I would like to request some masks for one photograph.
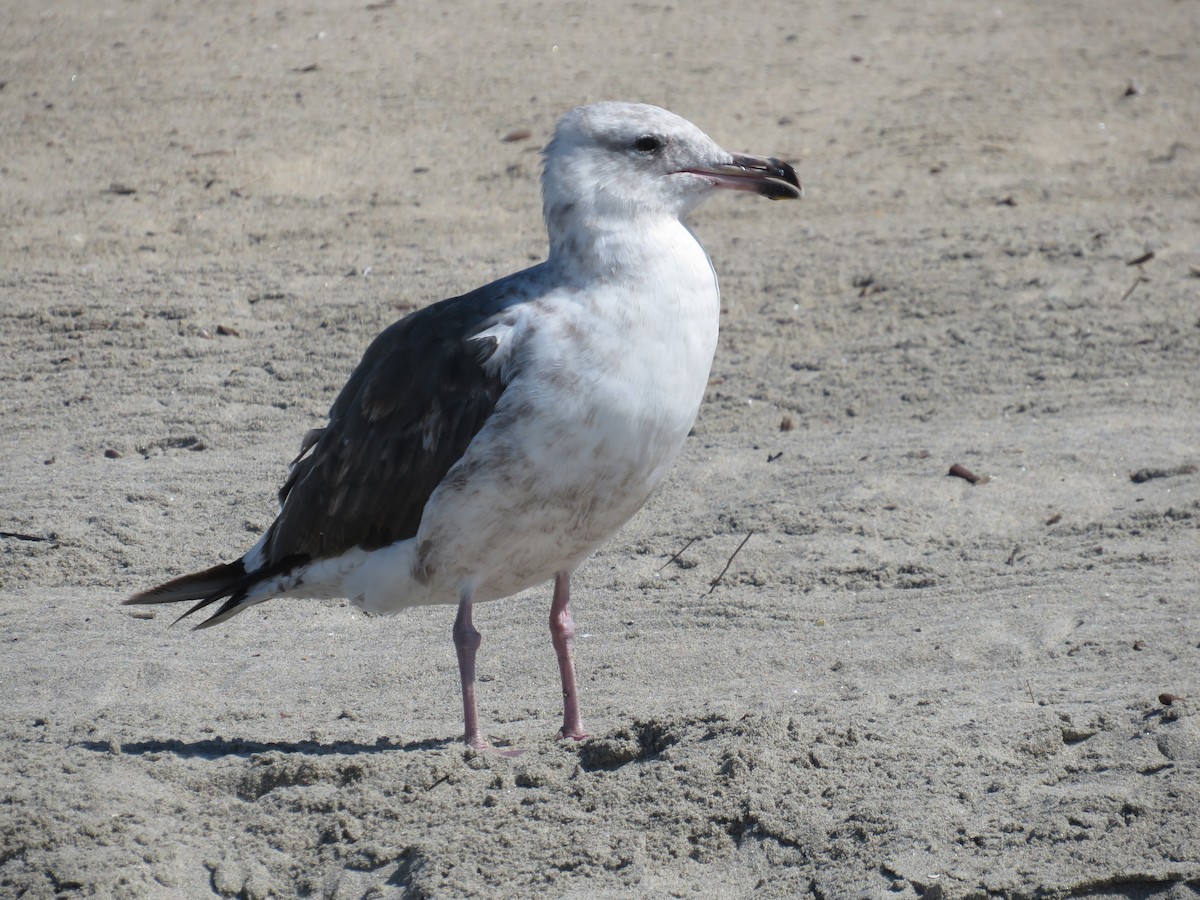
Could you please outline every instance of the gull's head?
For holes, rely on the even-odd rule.
[[[562,117],[544,154],[543,190],[546,219],[553,236],[556,223],[564,218],[589,220],[614,216],[628,218],[665,215],[680,219],[718,188],[752,191],[775,200],[801,197],[800,183],[792,166],[773,158],[730,154],[690,122],[666,110],[650,105],[620,102],[604,102],[575,108]]]

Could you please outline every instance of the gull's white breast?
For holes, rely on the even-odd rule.
[[[574,567],[639,509],[675,460],[692,426],[708,380],[719,325],[719,292],[710,261],[692,234],[676,221],[638,246],[644,263],[623,269],[634,275],[599,283],[582,291],[568,285],[535,301],[514,327],[511,350],[512,378],[494,414],[431,497],[417,536],[417,576],[454,588],[450,600],[467,584],[477,600],[497,599],[549,579],[557,571]]]

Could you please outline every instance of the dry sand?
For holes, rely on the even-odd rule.
[[[658,897],[1195,898],[1200,892],[1200,418],[1200,2],[1120,2],[508,3],[7,2],[0,14],[0,531],[0,895],[28,897]],[[722,195],[693,219],[722,279],[726,309],[710,395],[671,482],[576,577],[586,744],[555,743],[559,698],[546,624],[549,588],[481,608],[481,712],[497,743],[528,748],[518,759],[463,751],[449,606],[371,620],[339,603],[274,602],[201,635],[118,603],[134,589],[242,552],[270,521],[285,465],[375,333],[406,310],[476,286],[542,257],[537,153],[561,111],[584,101],[619,98],[657,102],[693,120],[727,147],[795,160],[809,194],[797,205]],[[990,479],[974,485],[945,473],[956,462]],[[709,586],[748,532],[754,533],[714,590]]]

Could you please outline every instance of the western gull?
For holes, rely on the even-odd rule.
[[[561,738],[584,739],[572,654],[575,631],[569,604],[571,573],[640,508],[671,467],[691,429],[707,385],[718,336],[720,291],[711,261],[683,218],[717,188],[749,191],[774,199],[797,199],[802,193],[794,167],[777,159],[728,153],[688,120],[652,105],[607,101],[572,109],[561,118],[543,155],[543,212],[550,243],[547,260],[468,293],[416,310],[377,335],[331,407],[327,426],[309,431],[279,493],[280,515],[242,559],[183,576],[128,598],[129,605],[197,601],[180,618],[224,600],[199,629],[217,624],[253,605],[275,597],[343,598],[371,613],[392,613],[417,604],[457,603],[453,640],[459,664],[467,745],[488,747],[475,706],[475,660],[481,637],[472,622],[472,607],[554,579],[549,629],[559,665],[564,702]]]

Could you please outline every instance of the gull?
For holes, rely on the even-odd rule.
[[[692,123],[659,107],[625,102],[605,102],[574,108],[561,118],[543,154],[543,212],[550,243],[547,260],[468,293],[427,306],[399,320],[376,337],[330,408],[328,425],[308,431],[280,493],[278,518],[242,558],[172,580],[128,598],[129,605],[196,601],[180,619],[222,600],[215,613],[196,628],[211,627],[271,597],[347,598],[367,613],[388,614],[421,604],[458,604],[452,633],[461,679],[465,742],[486,749],[476,705],[476,655],[482,639],[472,622],[473,604],[507,597],[553,579],[550,629],[565,698],[560,738],[585,739],[574,669],[570,582],[576,567],[640,509],[677,458],[698,414],[718,340],[719,290],[711,260],[683,219],[718,188],[753,192],[771,199],[798,199],[802,194],[794,167],[777,159],[728,153]]]

